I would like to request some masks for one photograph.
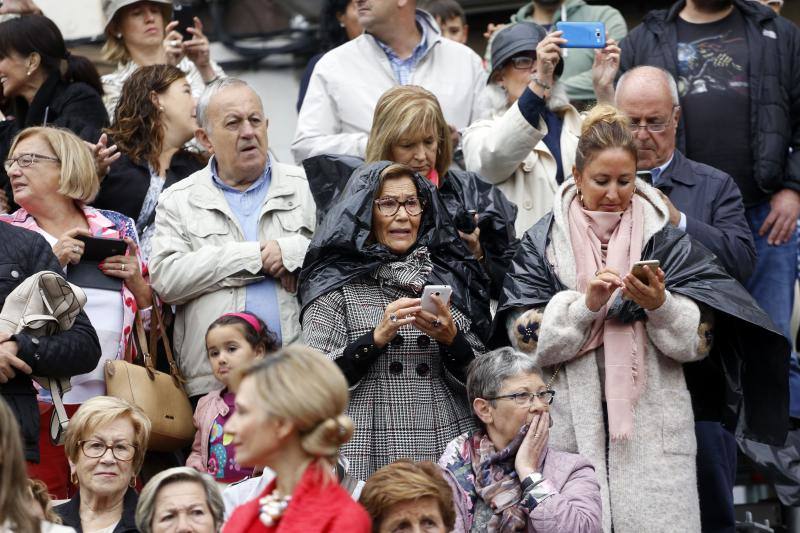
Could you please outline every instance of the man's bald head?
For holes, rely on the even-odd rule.
[[[618,82],[616,90],[616,106],[630,117],[632,123],[639,126],[634,136],[638,147],[638,170],[650,170],[663,165],[671,159],[674,151],[678,123],[680,116],[679,94],[674,78],[666,71],[657,67],[641,66],[624,73]]]

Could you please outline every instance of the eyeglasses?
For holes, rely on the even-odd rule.
[[[629,126],[631,132],[635,134],[641,129],[645,129],[649,132],[654,133],[664,132],[669,123],[650,123],[642,125],[641,124],[631,123]]]
[[[509,59],[513,67],[514,68],[520,70],[530,70],[535,62],[535,58],[530,56],[515,56]]]
[[[105,453],[110,448],[115,459],[122,461],[131,461],[135,454],[136,446],[125,443],[115,443],[109,446],[103,442],[95,440],[88,440],[86,441],[79,441],[79,445],[84,455],[88,458],[101,458]]]
[[[553,403],[555,392],[554,390],[547,390],[538,393],[522,392],[488,398],[485,398],[488,400],[513,399],[516,405],[521,407],[524,406],[532,406],[536,397],[544,404],[549,405]]]
[[[23,154],[15,158],[5,159],[4,166],[7,171],[10,170],[15,161],[21,168],[31,167],[30,166],[40,160],[45,160],[57,162],[60,162],[60,159],[35,153],[30,153],[26,154]]]
[[[424,202],[416,196],[410,196],[403,202],[391,197],[384,197],[375,200],[375,204],[378,206],[378,210],[385,216],[394,216],[402,205],[409,216],[416,216],[422,213],[424,206]]]

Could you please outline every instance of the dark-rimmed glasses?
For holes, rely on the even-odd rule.
[[[411,196],[402,202],[392,197],[384,197],[376,199],[375,202],[381,214],[388,216],[394,216],[399,210],[402,205],[409,216],[416,216],[422,213],[424,206],[424,202],[419,198],[415,196]]]
[[[555,392],[554,390],[547,390],[536,393],[528,392],[522,392],[486,398],[488,400],[511,399],[519,406],[531,406],[533,403],[535,398],[538,398],[544,404],[549,405],[553,403]]]
[[[126,462],[132,460],[135,454],[136,446],[134,445],[122,442],[109,445],[103,442],[95,440],[88,440],[84,441],[79,441],[78,444],[85,456],[92,459],[101,458],[105,453],[110,448],[115,459]]]
[[[60,163],[60,159],[57,158],[34,153],[26,153],[14,158],[5,159],[4,166],[7,171],[10,170],[15,161],[21,168],[31,167],[30,166],[40,160],[46,160]]]
[[[518,70],[530,70],[535,62],[535,58],[530,56],[514,56],[509,60],[513,67]]]

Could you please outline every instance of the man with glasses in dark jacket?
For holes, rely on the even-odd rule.
[[[32,376],[55,377],[68,377],[90,372],[97,366],[100,356],[100,347],[96,333],[85,313],[81,312],[70,329],[50,336],[34,337],[21,332],[15,335],[0,334],[0,393],[12,409],[19,423],[25,448],[26,461],[39,463],[39,450],[40,418]],[[64,272],[45,239],[33,231],[16,227],[9,224],[0,223],[0,308],[4,303],[9,294],[28,277],[42,271]]]

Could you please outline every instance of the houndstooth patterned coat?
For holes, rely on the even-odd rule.
[[[350,475],[364,480],[385,465],[402,458],[437,462],[449,442],[459,434],[476,429],[467,400],[464,385],[444,367],[438,343],[410,325],[402,327],[386,351],[378,356],[362,379],[353,385],[347,413],[354,420],[355,432],[353,439],[341,449],[351,462]],[[303,330],[306,343],[328,355],[333,361],[342,356],[346,346],[374,329],[383,317],[386,306],[399,298],[420,296],[409,287],[392,286],[370,276],[364,276],[318,298],[309,305],[303,317]],[[457,307],[451,306],[451,315],[477,356],[484,351],[484,346],[477,336],[470,331],[470,321]]]

